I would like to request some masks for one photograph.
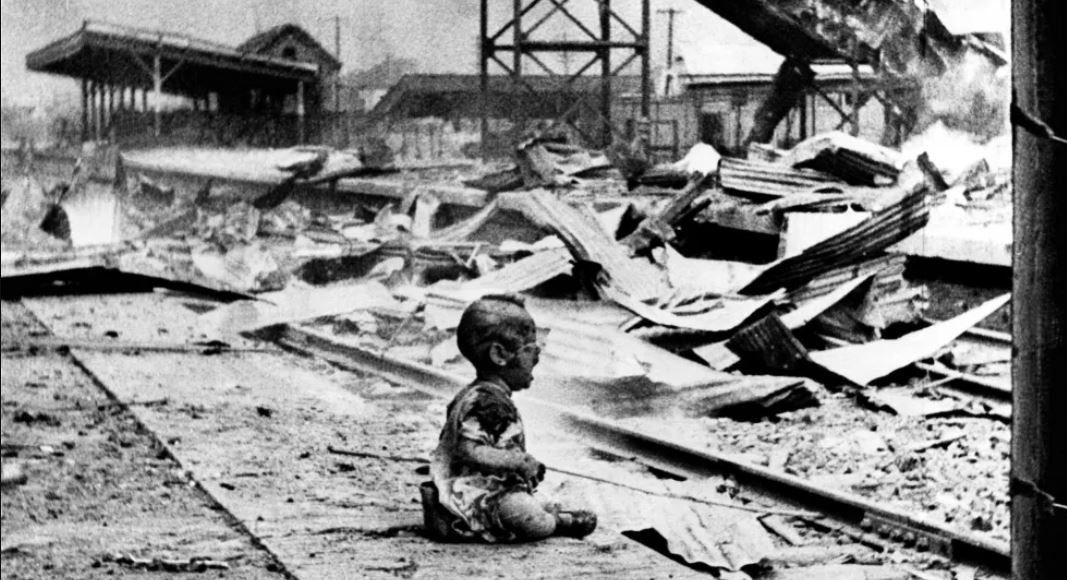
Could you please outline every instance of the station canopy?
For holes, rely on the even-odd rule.
[[[156,57],[159,61],[158,73],[165,93],[194,97],[201,97],[211,91],[224,92],[239,87],[291,92],[298,82],[315,82],[319,73],[317,64],[245,52],[232,47],[184,35],[87,20],[79,30],[28,54],[25,63],[29,70],[66,76],[119,86],[152,88],[156,72]]]

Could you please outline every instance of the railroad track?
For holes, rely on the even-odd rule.
[[[1011,376],[988,376],[959,371],[937,363],[929,363],[919,362],[916,367],[944,380],[944,384],[960,392],[985,398],[995,401],[1010,402],[1012,397]],[[955,343],[980,348],[988,352],[990,361],[1010,361],[1012,341],[1010,334],[975,327],[967,330]]]
[[[688,479],[699,479],[714,476],[734,478],[747,492],[754,492],[763,500],[820,513],[834,524],[810,522],[826,529],[841,532],[858,542],[883,548],[892,545],[940,554],[957,562],[981,566],[1006,575],[1011,568],[1008,543],[980,537],[925,520],[854,494],[818,486],[804,479],[749,463],[712,451],[698,449],[622,426],[614,422],[525,395],[521,402],[527,414],[573,435],[591,448],[617,456],[633,459],[655,469]],[[322,359],[347,369],[376,374],[390,381],[438,397],[451,397],[466,380],[442,370],[339,341],[331,336],[306,326],[290,326],[281,331],[278,342],[284,348]]]

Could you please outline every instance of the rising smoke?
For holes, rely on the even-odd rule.
[[[983,143],[1008,131],[1008,107],[1010,103],[1010,66],[1000,64],[977,50],[963,50],[945,56],[945,72],[937,76],[927,77],[921,84],[921,98],[914,133],[920,133],[938,121],[950,129],[967,132]]]

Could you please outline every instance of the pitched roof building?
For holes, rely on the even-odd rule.
[[[279,117],[290,114],[300,119],[319,115],[331,94],[342,64],[308,33],[293,23],[279,26],[253,36],[236,48],[182,34],[86,20],[81,28],[26,55],[26,65],[29,70],[71,77],[82,82],[82,117],[83,139],[103,139],[116,130],[121,134],[140,131],[146,119],[156,138],[164,132],[162,94],[190,99],[196,108],[239,117]],[[295,139],[303,141],[307,137],[301,127]]]
[[[322,75],[336,74],[340,71],[342,64],[337,57],[325,48],[310,34],[298,25],[287,23],[270,28],[251,37],[236,47],[241,52],[318,64]]]

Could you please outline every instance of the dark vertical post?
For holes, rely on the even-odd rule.
[[[647,121],[650,117],[651,73],[651,25],[650,0],[642,0],[642,13],[641,17],[642,21],[642,39],[643,49],[641,68],[641,114],[643,121]]]
[[[109,130],[114,123],[115,101],[115,87],[110,81],[106,87],[106,100],[107,102],[106,107],[107,111],[106,124]]]
[[[518,95],[521,89],[520,80],[522,76],[522,58],[524,49],[524,34],[522,28],[522,0],[513,0],[513,64],[513,77],[509,86],[510,96]],[[522,136],[527,120],[526,113],[523,107],[519,107],[516,126],[514,128],[513,145],[518,144]]]
[[[489,91],[488,62],[492,50],[488,36],[488,0],[481,0],[479,50],[479,65],[481,96],[481,150],[483,161],[488,160],[489,134],[488,118],[489,110]]]
[[[298,138],[300,143],[305,143],[307,137],[306,122],[305,113],[306,115],[305,94],[305,85],[303,81],[298,81],[297,88],[296,98],[298,129]]]
[[[95,140],[99,141],[103,139],[104,132],[106,128],[106,85],[98,81],[96,84],[97,112]]]
[[[851,131],[851,135],[858,136],[860,132],[860,125],[861,93],[861,80],[858,65],[854,59],[851,63],[852,75],[851,96],[852,100],[850,114],[850,121],[852,125]]]
[[[600,52],[601,66],[601,96],[600,111],[601,119],[600,146],[605,147],[611,144],[612,130],[611,124],[612,86],[611,49],[606,45]],[[611,5],[610,0],[599,0],[599,13],[601,41],[605,43],[611,43]]]
[[[815,95],[812,95],[811,100],[811,131],[812,135],[819,134],[818,125],[818,112],[819,100],[815,98]]]
[[[335,31],[335,56],[340,63],[341,60],[341,38],[340,15],[334,15]],[[335,76],[334,89],[335,94],[334,99],[335,104],[334,113],[340,113],[341,109],[340,70],[339,68]]]
[[[513,43],[514,47],[513,58],[513,72],[516,78],[521,77],[522,71],[523,33],[521,24],[522,14],[522,0],[513,0]]]
[[[756,112],[746,142],[738,144],[744,146],[751,142],[768,143],[772,141],[776,127],[792,108],[804,95],[807,87],[812,85],[814,74],[806,63],[786,58],[778,69],[769,91],[763,99]]]
[[[678,10],[672,8],[665,11],[668,15],[668,37],[666,59],[666,65],[669,70],[673,65],[674,28],[674,20]]]
[[[1012,48],[1014,109],[1014,176],[1013,327],[1013,402],[1011,496],[1012,571],[1014,580],[1061,578],[1067,562],[1064,540],[1067,536],[1067,361],[1067,196],[1067,144],[1053,140],[1051,133],[1067,136],[1067,109],[1061,104],[1067,97],[1067,78],[1062,69],[1066,54],[1061,24],[1067,17],[1067,5],[1058,0],[1013,0]]]
[[[94,139],[95,131],[95,115],[96,115],[94,98],[95,88],[95,81],[91,80],[88,83],[87,106],[88,116],[88,131],[86,137],[86,141],[91,141]]]
[[[162,37],[160,37],[153,59],[153,111],[154,123],[153,125],[154,137],[160,138],[162,130],[161,112],[162,98],[162,65],[161,61],[162,43]]]
[[[743,146],[742,130],[742,119],[743,101],[735,95],[732,100],[734,123],[734,139],[732,147],[739,149]]]
[[[81,81],[81,103],[82,107],[81,114],[81,141],[84,142],[88,140],[89,132],[89,83],[88,79],[84,78]]]

